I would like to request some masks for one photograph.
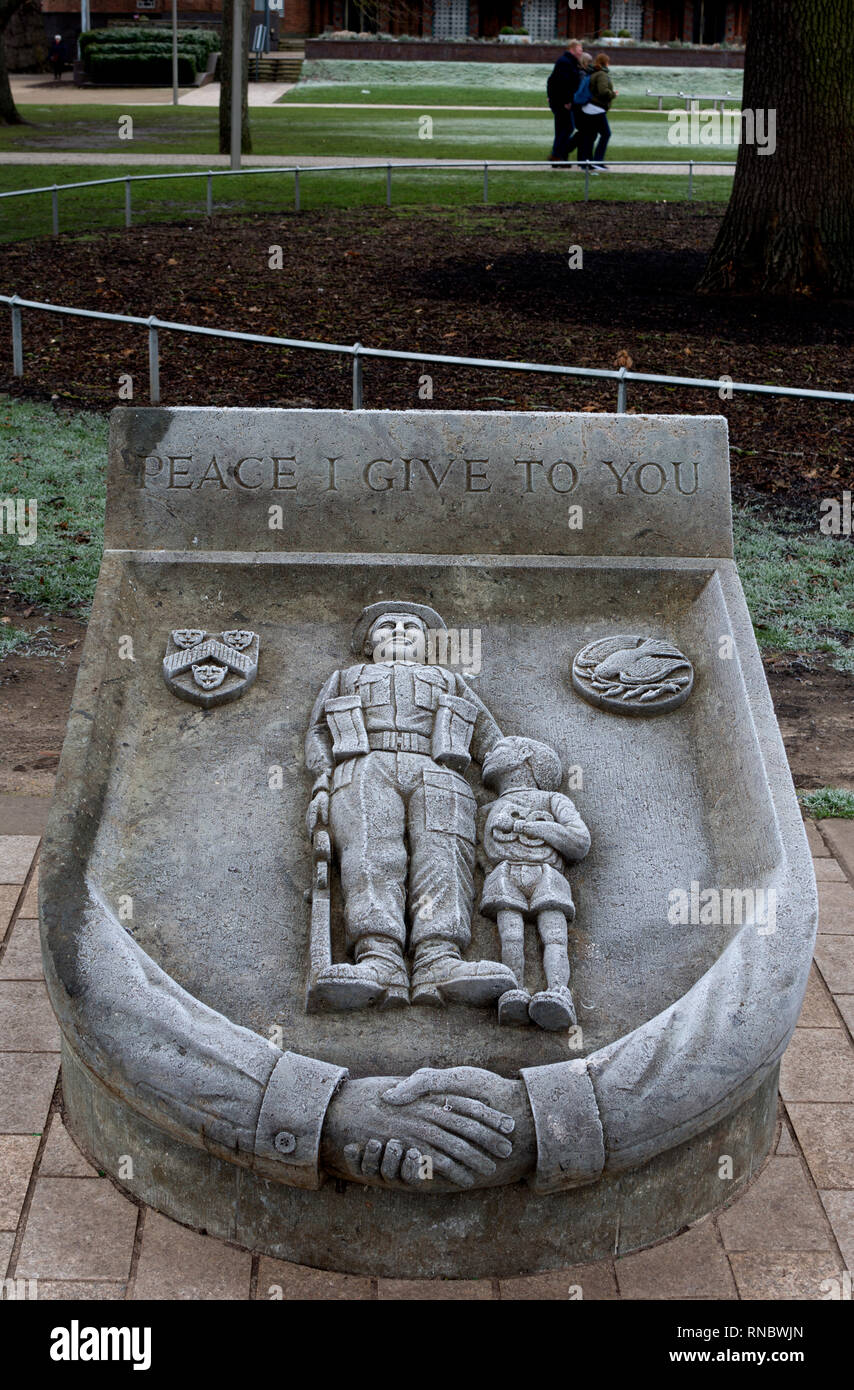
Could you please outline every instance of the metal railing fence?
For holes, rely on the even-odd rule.
[[[146,317],[111,313],[24,299],[16,295],[0,295],[0,303],[9,306],[12,332],[13,375],[21,379],[24,374],[23,335],[23,310],[130,325],[148,330],[149,398],[152,405],[160,403],[160,369],[159,336],[161,331],[248,342],[274,347],[330,353],[352,358],[352,409],[363,409],[363,364],[365,359],[379,359],[606,380],[617,381],[617,413],[626,413],[629,382],[750,394],[853,403],[854,393],[731,381],[728,377],[700,378],[638,372],[625,368],[611,369],[524,362],[489,358],[464,357],[418,351],[366,347],[360,342],[350,345],[259,334],[163,320],[153,315]]]
[[[59,235],[59,194],[71,190],[110,185],[124,185],[124,215],[126,228],[132,225],[132,185],[136,183],[198,178],[206,180],[206,216],[214,216],[213,179],[219,178],[279,175],[293,176],[294,211],[301,209],[300,179],[307,174],[385,172],[386,206],[392,206],[392,172],[463,172],[476,169],[483,172],[483,204],[489,203],[489,170],[549,169],[553,167],[551,160],[523,161],[503,160],[444,161],[382,162],[352,165],[246,167],[236,170],[225,168],[123,175],[0,192],[0,200],[40,195],[51,195],[52,235]],[[702,175],[704,164],[736,166],[733,160],[614,160],[608,166],[609,173],[631,173],[634,167],[670,169],[681,168],[687,171],[689,200],[694,200],[694,177]],[[589,167],[584,169],[584,201],[589,201],[592,174]]]

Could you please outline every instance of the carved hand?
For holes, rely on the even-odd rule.
[[[461,1066],[447,1069],[421,1068],[386,1092],[385,1100],[394,1107],[407,1106],[429,1100],[443,1111],[465,1102],[471,1107],[484,1106],[513,1119],[513,1152],[500,1165],[492,1182],[477,1185],[494,1185],[515,1182],[534,1169],[536,1162],[536,1136],[526,1088],[522,1081],[509,1080],[481,1068]]]
[[[526,1104],[521,1105],[514,1089],[523,1085],[491,1077],[495,1085],[473,1083],[471,1078],[490,1078],[490,1074],[466,1067],[448,1071],[417,1072],[409,1079],[375,1077],[346,1081],[329,1106],[321,1140],[321,1160],[325,1169],[339,1176],[356,1177],[367,1183],[406,1187],[426,1182],[433,1191],[513,1182],[533,1164],[533,1130]],[[516,1155],[510,1136],[517,1128],[517,1111],[523,1123],[522,1155]],[[474,1091],[489,1092],[494,1100],[513,1099],[512,1107],[492,1104]]]
[[[306,816],[306,828],[310,840],[313,836],[318,824],[325,826],[328,824],[329,806],[329,792],[321,789],[312,796]]]

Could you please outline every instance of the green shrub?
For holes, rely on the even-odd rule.
[[[89,31],[81,35],[80,47],[86,73],[92,80],[107,84],[170,85],[172,78],[172,30],[161,27],[146,26],[137,28],[125,27]],[[206,69],[209,56],[220,49],[220,35],[210,30],[186,30],[178,33],[178,77],[181,85],[193,85],[198,71]]]

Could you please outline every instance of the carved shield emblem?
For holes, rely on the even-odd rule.
[[[169,689],[177,696],[206,708],[238,698],[248,689],[257,675],[259,642],[257,634],[247,630],[231,630],[217,634],[198,629],[176,629],[171,632],[163,665],[164,679]]]
[[[635,635],[620,634],[590,643],[576,654],[572,667],[572,686],[590,703],[615,712],[627,714],[652,714],[674,710],[687,699],[693,687],[693,665],[678,648],[664,640]]]

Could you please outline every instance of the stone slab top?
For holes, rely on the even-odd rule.
[[[727,423],[725,417],[520,412],[297,410],[191,407],[116,408],[111,418],[106,528],[107,549],[142,551],[605,556],[733,557]]]

